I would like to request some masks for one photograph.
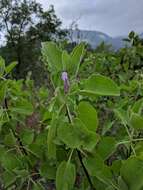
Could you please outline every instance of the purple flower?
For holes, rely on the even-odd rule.
[[[61,77],[64,82],[67,80],[68,80],[68,76],[67,72],[63,71],[65,72],[62,72],[62,77]]]
[[[65,72],[62,72],[61,80],[62,79],[64,83],[64,92],[67,93],[69,89],[69,84],[68,73],[64,71]]]

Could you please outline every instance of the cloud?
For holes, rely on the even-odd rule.
[[[52,3],[55,7],[56,12],[59,17],[63,21],[63,25],[64,27],[68,27],[71,23],[73,21],[79,18],[78,22],[79,28],[90,30],[96,30],[104,32],[112,36],[127,35],[128,31],[134,30],[137,32],[143,32],[143,15],[142,17],[143,9],[143,0],[88,0],[48,0],[47,4],[47,0],[36,0],[44,5],[44,7],[48,7]]]

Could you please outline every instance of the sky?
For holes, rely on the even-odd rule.
[[[103,32],[113,37],[127,35],[132,29],[136,32],[141,33],[143,32],[143,0],[36,0],[36,1],[41,3],[45,9],[49,7],[50,4],[54,5],[57,16],[60,18],[63,24],[63,28],[69,28],[69,27],[73,21],[76,21],[80,29],[90,30],[94,30]]]

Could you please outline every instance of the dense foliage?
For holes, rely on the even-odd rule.
[[[15,190],[41,190],[45,189],[70,190],[139,190],[143,190],[143,141],[142,133],[143,125],[143,118],[142,114],[143,102],[143,78],[142,74],[143,52],[143,48],[142,41],[138,39],[137,43],[133,43],[136,39],[135,34],[129,35],[130,47],[121,49],[119,52],[99,51],[87,52],[83,43],[74,48],[72,52],[68,53],[52,42],[46,42],[42,44],[42,52],[43,62],[47,70],[48,80],[48,87],[35,88],[32,79],[31,81],[28,75],[26,80],[12,80],[10,76],[11,70],[15,67],[16,62],[6,66],[4,61],[1,57],[0,64],[0,100],[1,104],[0,111],[0,177],[1,189]]]
[[[1,40],[2,40],[1,45],[0,51],[1,55],[5,58],[6,63],[13,61],[17,61],[18,63],[15,70],[13,74],[17,79],[25,77],[28,71],[32,71],[32,75],[34,80],[38,83],[35,76],[39,75],[39,80],[45,78],[43,77],[44,73],[42,65],[40,59],[40,47],[42,41],[57,40],[61,39],[67,33],[61,29],[61,21],[57,17],[53,6],[50,6],[47,10],[43,8],[41,4],[36,2],[35,0],[0,0],[0,31],[2,35]]]

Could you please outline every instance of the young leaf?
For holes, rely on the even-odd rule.
[[[51,42],[46,42],[42,43],[42,52],[44,59],[48,64],[50,71],[53,71],[55,73],[60,72],[58,71],[62,71],[63,67],[62,69],[62,53],[60,49],[59,49],[55,43]]]
[[[6,75],[7,74],[8,74],[14,69],[17,64],[17,62],[13,62],[5,68]]]
[[[132,111],[135,113],[141,114],[141,113],[143,106],[143,98],[140,99],[134,103],[133,108],[132,106]]]
[[[62,55],[62,59],[63,71],[70,71],[71,65],[72,67],[71,59],[70,55],[66,52],[68,51],[63,51]]]
[[[57,170],[56,177],[56,189],[59,190],[72,190],[73,187],[75,182],[76,174],[75,167],[72,163],[63,161],[59,166]]]
[[[130,125],[135,129],[143,129],[143,116],[142,118],[139,114],[133,113],[131,115],[130,121]]]
[[[96,132],[96,130],[98,126],[98,120],[97,113],[94,107],[90,104],[87,102],[80,102],[80,104],[78,106],[78,117],[84,124],[87,128],[87,129],[92,131],[95,132]]]
[[[128,189],[131,190],[141,190],[143,187],[143,171],[142,173],[143,169],[143,160],[141,160],[135,157],[130,157],[132,158],[129,158],[125,161],[124,162],[122,166],[120,171],[121,175],[121,176],[124,180],[127,185],[128,185]]]
[[[73,49],[73,50],[71,54],[71,61],[73,73],[77,75],[78,73],[79,67],[84,54],[84,44],[83,43],[78,45]]]
[[[129,121],[128,115],[126,111],[120,108],[118,109],[114,109],[114,112],[116,116],[120,119],[123,125],[127,125],[128,123],[128,119]]]
[[[84,82],[83,86],[83,90],[79,91],[83,94],[88,95],[93,95],[110,96],[118,96],[120,95],[120,91],[119,88],[114,81],[107,77],[97,74],[94,74],[86,80]]]

